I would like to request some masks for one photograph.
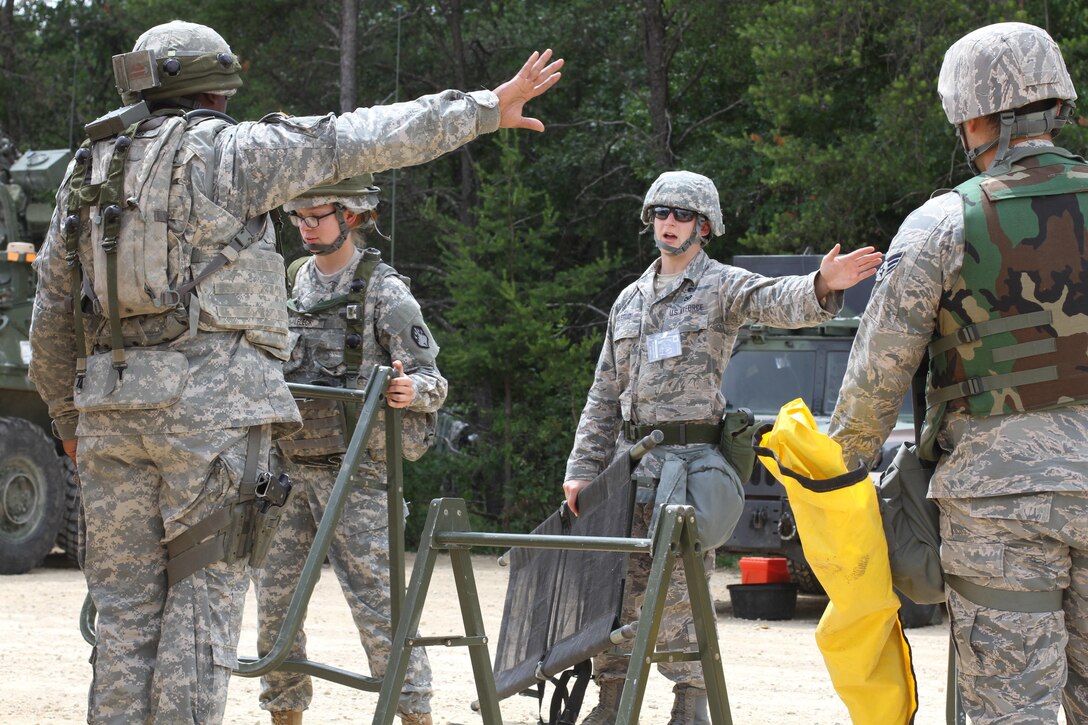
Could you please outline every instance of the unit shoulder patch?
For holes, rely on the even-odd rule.
[[[413,325],[411,329],[411,337],[417,346],[423,349],[428,349],[430,346],[430,341],[426,330],[421,325]]]

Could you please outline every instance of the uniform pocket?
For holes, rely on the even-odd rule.
[[[1031,615],[983,608],[951,592],[949,599],[952,633],[958,656],[957,663],[960,671],[969,676],[1002,677],[1016,677],[1027,668],[1028,658],[1024,632],[1034,624],[1025,619]]]

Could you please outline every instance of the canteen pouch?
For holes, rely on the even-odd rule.
[[[754,431],[755,419],[751,410],[747,408],[740,408],[734,411],[726,413],[723,419],[721,438],[719,446],[721,452],[724,457],[733,467],[742,483],[747,481],[751,478],[756,457],[752,438]]]
[[[944,582],[940,559],[939,511],[935,503],[926,497],[934,467],[920,460],[915,446],[903,444],[897,452],[891,465],[883,472],[877,484],[879,505],[888,551],[893,583],[908,598],[919,604],[935,604],[945,601]]]

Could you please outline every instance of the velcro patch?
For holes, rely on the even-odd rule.
[[[886,257],[878,270],[874,282],[879,283],[891,274],[898,265],[903,256],[903,253],[898,253]]]
[[[418,325],[413,325],[411,329],[411,337],[418,347],[424,349],[428,349],[430,346],[430,341],[427,333],[424,328]]]

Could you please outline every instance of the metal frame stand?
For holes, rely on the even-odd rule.
[[[713,725],[732,725],[716,630],[716,622],[697,539],[694,511],[690,506],[666,506],[651,539],[477,533],[470,530],[467,509],[462,499],[437,499],[431,502],[406,599],[406,608],[394,635],[388,666],[373,721],[374,725],[392,725],[412,648],[434,644],[468,647],[482,718],[487,725],[496,725],[502,722],[470,555],[472,546],[577,549],[652,554],[653,558],[641,617],[620,702],[617,725],[636,725],[651,663],[660,662],[700,661],[703,669]],[[464,635],[429,637],[415,636],[439,550],[450,554],[465,631]],[[678,559],[683,562],[693,613],[698,651],[654,651],[666,598],[669,579]]]

